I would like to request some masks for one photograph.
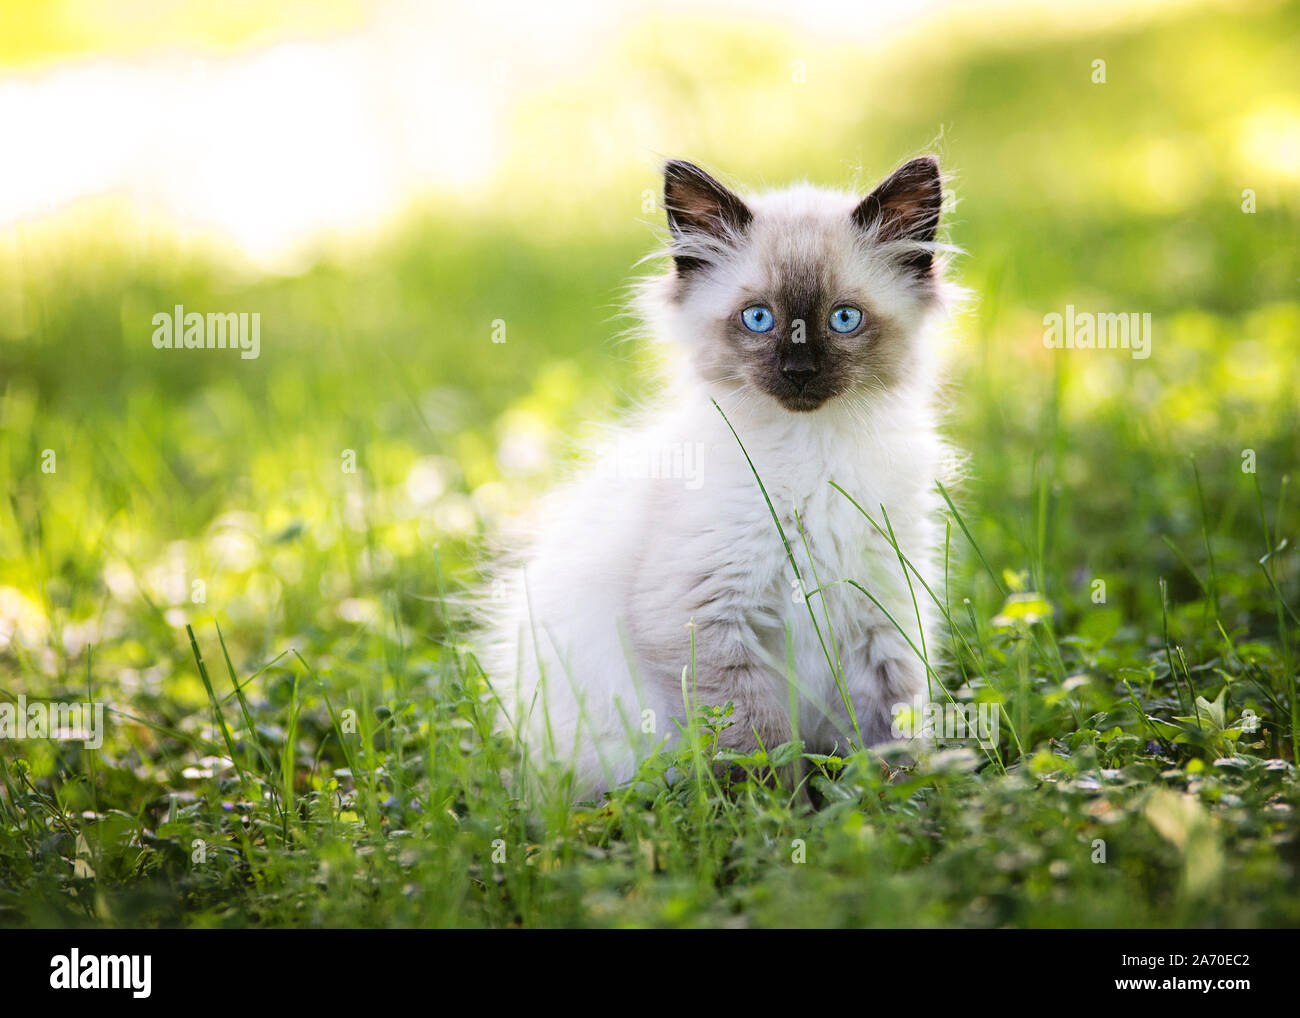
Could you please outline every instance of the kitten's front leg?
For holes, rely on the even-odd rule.
[[[693,660],[694,670],[686,676],[690,701],[697,705],[720,707],[733,704],[732,723],[719,734],[719,746],[748,754],[761,744],[769,750],[790,740],[789,698],[784,678],[768,664],[767,654],[780,645],[783,623],[777,607],[782,592],[779,583],[783,555],[781,545],[770,536],[770,520],[755,509],[746,516],[719,521],[715,501],[690,500],[655,504],[653,535],[638,565],[626,615],[633,644],[645,673],[663,684],[657,691],[665,703],[674,704],[674,715],[683,707],[682,667]],[[690,641],[683,645],[683,623],[690,623]]]
[[[852,656],[858,662],[851,680],[850,692],[859,728],[867,746],[900,739],[894,724],[900,709],[907,708],[917,713],[918,719],[923,717],[930,700],[928,677],[925,664],[896,630],[881,628],[874,632],[867,645]]]
[[[732,725],[722,731],[719,737],[719,746],[749,753],[761,745],[769,750],[791,739],[791,724],[787,704],[770,670],[761,666],[756,653],[757,637],[751,626],[727,619],[708,619],[695,622],[695,703],[717,706],[733,703]]]

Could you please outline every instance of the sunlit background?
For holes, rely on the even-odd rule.
[[[1262,16],[1249,5],[1216,4],[1212,18],[1195,4],[1015,4],[776,2],[557,3],[241,3],[209,5],[128,0],[110,5],[87,2],[6,3],[0,107],[7,154],[0,179],[0,226],[12,228],[110,203],[141,223],[190,240],[221,242],[261,269],[301,270],[330,238],[340,246],[394,224],[419,204],[549,219],[556,213],[617,221],[627,196],[666,153],[713,158],[741,177],[779,182],[799,173],[842,181],[919,147],[937,147],[974,181],[1014,172],[1044,175],[1036,199],[1073,209],[1101,195],[1152,213],[1187,208],[1220,180],[1237,179],[1263,189],[1295,184],[1300,168],[1300,101],[1283,75],[1286,50],[1261,65],[1225,38],[1201,37],[1202,51],[1167,43],[1135,60],[1121,48],[1123,37],[1167,23],[1236,24]],[[1079,89],[1060,110],[1056,145],[1028,144],[1023,129],[1012,129],[1015,103],[1032,102],[1035,80],[996,80],[996,54],[1045,40],[1082,58],[1118,61],[1109,89]],[[1101,180],[1049,172],[1077,159],[1100,171],[1094,111],[1129,106],[1137,122],[1120,123]],[[1034,68],[1064,92],[1068,66],[1045,58]],[[983,67],[951,63],[952,53],[982,54]],[[959,116],[977,97],[990,100],[975,120]],[[1070,40],[1113,40],[1090,51]],[[1130,105],[1145,90],[1151,103]]]

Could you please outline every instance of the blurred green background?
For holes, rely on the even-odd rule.
[[[1174,626],[1202,631],[1201,599],[1212,571],[1226,630],[1273,646],[1286,637],[1256,560],[1266,551],[1255,481],[1271,528],[1285,537],[1296,519],[1284,480],[1300,453],[1296,346],[1300,338],[1300,4],[1166,4],[1147,8],[944,5],[917,19],[873,8],[745,15],[711,4],[570,14],[598,25],[574,41],[522,14],[517,25],[440,7],[262,4],[214,9],[139,3],[111,25],[88,4],[3,4],[0,109],[22,126],[4,155],[12,182],[0,258],[0,687],[53,697],[94,686],[119,709],[184,727],[207,703],[183,626],[214,649],[219,621],[236,670],[247,675],[290,648],[337,684],[389,689],[396,659],[434,676],[463,629],[438,596],[475,580],[486,537],[562,472],[585,422],[609,420],[653,385],[656,354],[624,315],[625,288],[657,241],[658,160],[692,158],[746,187],[800,180],[865,189],[908,156],[933,150],[953,179],[954,275],[976,298],[954,323],[948,433],[971,458],[958,504],[990,563],[1052,601],[1061,633],[1123,641],[1143,655],[1162,634],[1161,578],[1167,582]],[[1152,356],[1044,350],[1043,315],[1078,309],[1152,313]],[[261,355],[153,349],[152,316],[179,303],[188,310],[260,313]],[[951,593],[991,619],[1003,594],[972,553],[954,561]],[[156,758],[157,731],[142,724],[117,731],[116,752]],[[1275,558],[1277,584],[1293,605],[1298,577],[1292,553]],[[27,748],[37,777],[58,773],[57,752]],[[1088,595],[1093,578],[1107,579],[1109,604],[1099,611]],[[1254,450],[1258,474],[1242,473],[1243,450]],[[1280,731],[1269,752],[1293,756]]]

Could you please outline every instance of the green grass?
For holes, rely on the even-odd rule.
[[[517,197],[506,213],[423,213],[365,257],[329,257],[297,276],[253,276],[138,234],[92,228],[57,247],[14,247],[0,289],[0,696],[106,701],[111,725],[104,746],[0,739],[0,923],[14,925],[370,926],[872,925],[1063,926],[1295,925],[1300,920],[1297,755],[1297,497],[1288,488],[1300,451],[1296,397],[1300,203],[1294,173],[1242,164],[1234,119],[1297,91],[1297,69],[1276,44],[1300,32],[1295,6],[1237,15],[1199,14],[1116,34],[947,43],[897,79],[899,101],[828,138],[804,136],[760,167],[720,146],[697,154],[739,174],[844,180],[843,164],[818,153],[863,151],[882,171],[947,127],[943,161],[960,172],[952,238],[969,252],[956,269],[979,300],[957,327],[948,432],[969,457],[966,481],[950,495],[948,571],[939,590],[949,660],[937,673],[951,697],[998,705],[1002,738],[988,755],[963,743],[911,769],[869,753],[807,760],[811,803],[763,778],[798,757],[798,746],[770,747],[716,782],[708,759],[726,712],[702,703],[678,757],[654,759],[605,805],[524,809],[510,788],[519,763],[510,740],[497,736],[457,595],[477,578],[488,533],[553,481],[584,421],[606,419],[630,403],[654,357],[639,344],[614,345],[621,288],[651,241],[635,214],[610,222],[652,178],[598,188],[585,214],[558,224]],[[149,316],[174,305],[262,313],[262,358],[152,350]],[[1064,306],[1154,314],[1152,358],[1044,351],[1041,317]],[[636,66],[649,80],[678,82],[668,111],[687,120],[708,77],[650,53]],[[1132,177],[1153,138],[1180,173]],[[1098,52],[1108,57],[1111,84],[1092,87],[1085,69]],[[1240,190],[1258,188],[1258,213],[1241,213]],[[491,343],[493,320],[508,322],[507,343]],[[701,46],[726,52],[731,37],[720,31]]]

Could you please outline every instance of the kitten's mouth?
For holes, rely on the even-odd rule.
[[[773,393],[778,402],[787,410],[798,413],[805,413],[815,411],[825,404],[830,397],[829,393],[800,391],[796,392]]]

